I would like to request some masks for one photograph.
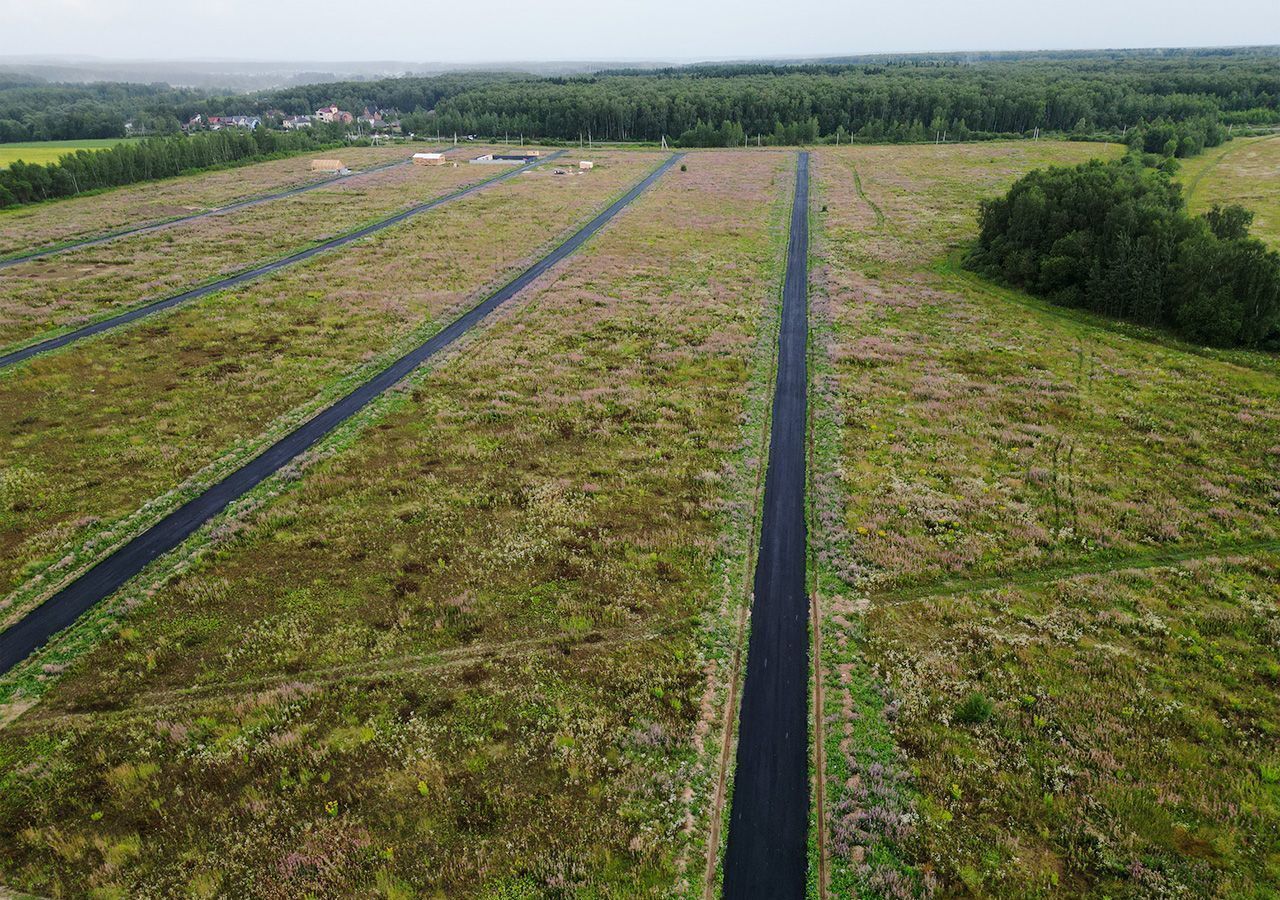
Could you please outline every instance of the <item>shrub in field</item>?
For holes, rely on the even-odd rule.
[[[980,724],[990,719],[994,711],[993,703],[979,692],[971,692],[958,706],[954,718],[957,723],[966,724]]]
[[[1252,215],[1241,207],[1216,208],[1196,219],[1186,214],[1180,188],[1164,171],[1146,169],[1136,156],[1113,162],[1091,162],[1073,167],[1034,171],[1016,182],[1006,196],[980,204],[981,229],[977,248],[969,260],[974,267],[1049,298],[1054,302],[1150,325],[1170,327],[1191,340],[1217,346],[1280,347],[1280,255],[1247,234]]]

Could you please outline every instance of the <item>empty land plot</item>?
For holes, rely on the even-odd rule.
[[[197,213],[256,196],[286,190],[329,178],[333,175],[310,170],[311,159],[339,157],[350,169],[356,170],[408,158],[415,147],[402,145],[321,151],[300,156],[118,188],[93,195],[0,211],[0,258]]]
[[[913,762],[922,795],[923,848],[946,881],[989,896],[1061,895],[1271,897],[1280,883],[1276,836],[1280,827],[1280,707],[1275,643],[1280,632],[1280,555],[1261,554],[1204,558],[1166,567],[1073,575],[1035,584],[956,592],[899,603],[873,603],[866,615],[870,657],[892,674],[897,717],[894,731]]]
[[[1241,204],[1255,213],[1251,233],[1275,249],[1280,249],[1280,135],[1263,138],[1245,138],[1232,141],[1219,148],[1214,148],[1195,158],[1181,161],[1182,168],[1178,178],[1185,186],[1189,211],[1200,214],[1215,205]]]
[[[303,194],[232,212],[16,265],[0,271],[0,345],[23,342],[87,322],[221,278],[320,243],[501,173],[489,167],[465,165],[456,168],[404,166],[335,183]]]
[[[725,557],[744,559],[759,460],[746,459],[742,435],[759,427],[747,408],[754,387],[766,390],[794,159],[791,154],[691,156],[688,173],[673,170],[562,268],[546,276],[463,352],[416,377],[351,444],[321,460],[184,574],[145,596],[120,633],[75,663],[39,705],[1,731],[0,874],[14,887],[76,893],[92,887],[168,892],[197,887],[245,896],[407,891],[464,897],[544,894],[671,896],[697,836],[687,817],[709,781],[695,736],[721,713],[706,706],[707,676],[725,663],[707,652],[708,617],[741,592],[742,572],[726,573]]]
[[[1018,175],[993,146],[995,178],[973,173],[979,146],[946,158],[819,154],[814,180],[830,212],[821,218],[821,306],[826,320],[824,401],[842,423],[830,459],[838,480],[817,496],[827,579],[822,593],[830,757],[831,853],[841,878],[899,882],[902,867],[877,867],[889,846],[945,890],[1014,896],[1038,892],[1238,894],[1276,883],[1275,844],[1246,835],[1277,833],[1275,793],[1258,781],[1274,764],[1275,708],[1261,697],[1278,601],[1271,550],[1280,537],[1280,368],[1265,354],[1199,352],[1153,334],[1058,309],[957,271],[946,247],[972,236],[974,226],[949,210],[968,209]],[[1182,656],[1143,644],[1139,590],[1145,579],[1161,581],[1168,628],[1190,634],[1203,616],[1228,618],[1220,633],[1249,646],[1229,664],[1200,666],[1183,711],[1167,709],[1189,678]],[[1190,576],[1155,572],[1165,557],[1198,559],[1216,553],[1239,557],[1203,594]],[[1196,759],[1246,767],[1193,789],[1186,766]],[[842,167],[856,161],[864,192],[887,216],[880,226]],[[1088,148],[1045,144],[1032,152],[1070,163]],[[1231,807],[1242,791],[1264,806],[1246,812]],[[1085,609],[1061,599],[1086,584]],[[1167,730],[1152,732],[1152,716],[1173,717]],[[1211,800],[1210,789],[1231,783],[1232,793]],[[1152,569],[1133,578],[1112,569]]]
[[[7,490],[0,516],[0,581],[7,592],[53,562],[63,574],[122,539],[121,520],[217,461],[195,481],[204,483],[287,426],[424,339],[490,288],[524,268],[551,243],[590,218],[660,162],[658,153],[599,154],[600,165],[584,176],[554,176],[546,166],[327,255],[234,291],[227,291],[24,365],[0,379],[0,460]],[[14,598],[9,597],[7,615],[15,615]],[[147,510],[148,522],[159,514],[159,507]]]

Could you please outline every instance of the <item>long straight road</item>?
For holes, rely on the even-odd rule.
[[[673,155],[624,195],[543,258],[425,342],[272,445],[256,457],[173,512],[71,582],[0,635],[0,673],[6,672],[144,569],[152,561],[177,547],[203,524],[320,440],[434,355],[447,348],[495,310],[573,252],[638,197],[679,160],[680,155]]]
[[[382,220],[285,257],[187,291],[142,305],[71,331],[21,348],[0,356],[0,370],[41,354],[47,353],[88,337],[105,332],[166,309],[254,280],[399,224],[404,221],[513,177],[529,169],[561,156],[566,151],[559,151],[480,182],[418,205]]]
[[[808,603],[806,593],[806,491],[807,350],[808,152],[799,153],[781,317],[777,373],[746,672],[740,714],[736,770],[725,864],[724,897],[786,900],[805,896],[809,799],[807,720],[808,680]]]
[[[209,217],[225,215],[229,213],[283,199],[328,186],[349,179],[411,164],[409,159],[381,164],[272,193],[248,198],[219,207],[170,219],[130,227],[89,238],[33,249],[24,253],[0,259],[0,269],[11,267],[34,260],[111,242],[125,237],[143,234]]]

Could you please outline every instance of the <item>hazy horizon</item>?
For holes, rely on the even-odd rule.
[[[890,8],[833,7],[818,0],[798,0],[786,5],[758,2],[656,0],[644,5],[606,0],[561,14],[540,5],[497,0],[485,7],[427,6],[399,0],[377,0],[355,14],[317,13],[313,5],[291,0],[266,5],[240,0],[213,0],[195,7],[149,0],[47,0],[43,4],[0,0],[0,26],[23,53],[3,59],[50,57],[107,63],[193,63],[293,65],[333,60],[324,64],[489,65],[508,63],[603,62],[666,63],[918,53],[1257,46],[1280,43],[1280,17],[1269,0],[1223,0],[1207,18],[1201,4],[1136,0],[1118,17],[1114,3],[1085,0],[1070,5],[992,0],[960,6],[938,0],[904,0]]]

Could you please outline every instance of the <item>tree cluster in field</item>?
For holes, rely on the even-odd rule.
[[[222,165],[260,160],[277,155],[318,149],[327,146],[314,134],[307,132],[278,133],[259,128],[254,131],[226,130],[182,136],[160,137],[125,143],[100,151],[81,150],[62,156],[57,162],[41,165],[18,161],[0,171],[0,208],[42,201],[100,189],[162,178]]]
[[[405,130],[419,134],[523,135],[533,140],[678,141],[685,144],[806,143],[838,139],[871,142],[966,140],[1045,133],[1126,139],[1136,126],[1145,151],[1163,152],[1172,137],[1174,155],[1187,155],[1222,138],[1221,127],[1280,123],[1280,59],[1274,47],[1204,53],[1195,51],[948,55],[812,65],[712,65],[653,70],[620,70],[574,77],[538,77],[505,73],[471,73],[313,84],[251,94],[225,95],[159,86],[117,84],[49,85],[0,82],[0,141],[120,136],[126,119],[151,130],[172,130],[195,114],[304,114],[331,103],[355,111],[370,106],[400,110]]]
[[[968,265],[1062,304],[1148,325],[1168,327],[1188,339],[1206,344],[1280,350],[1280,255],[1248,234],[1253,214],[1241,206],[1216,207],[1199,218],[1187,214],[1179,185],[1172,177],[1177,164],[1167,160],[1158,168],[1149,168],[1139,156],[1132,154],[1120,160],[1033,171],[1016,182],[1006,196],[981,203],[980,236]]]

